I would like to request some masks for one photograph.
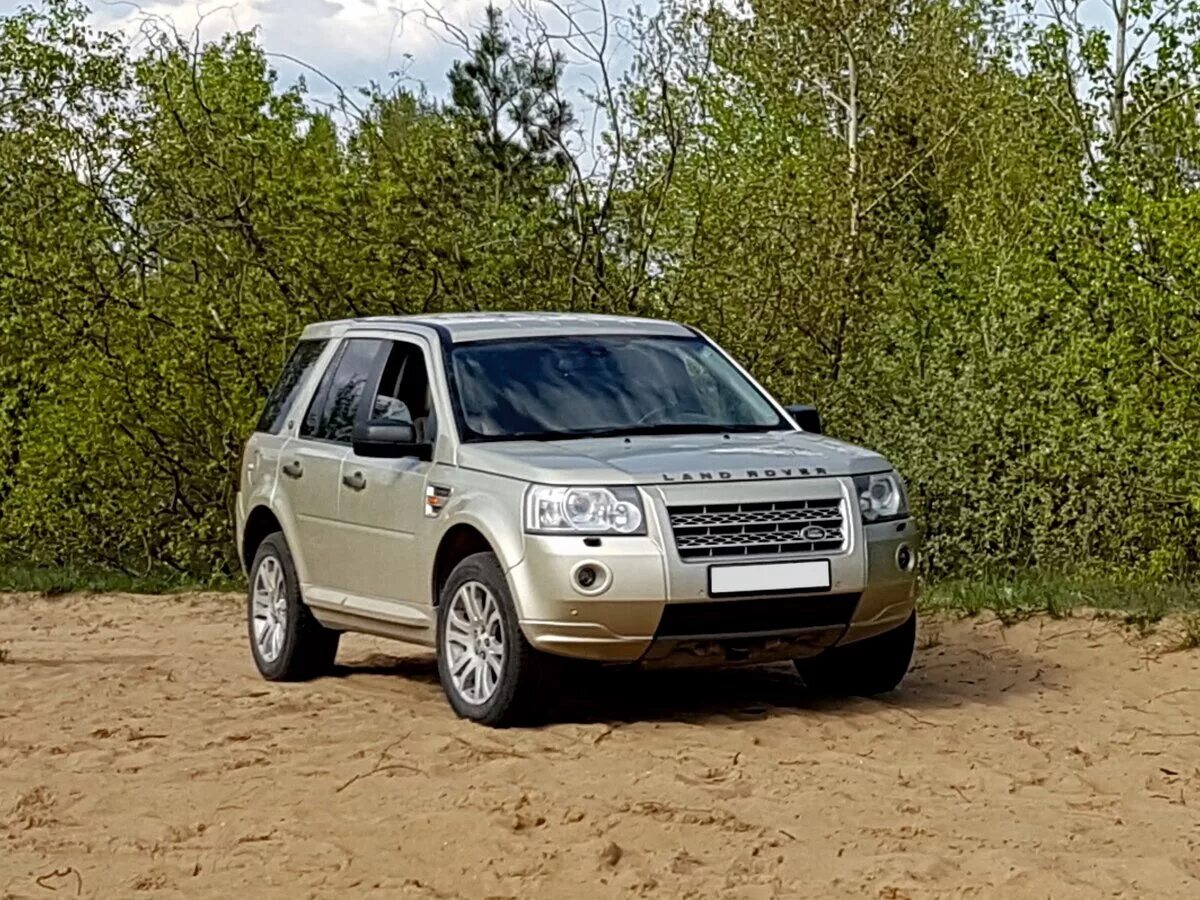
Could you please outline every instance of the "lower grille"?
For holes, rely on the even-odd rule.
[[[668,512],[677,550],[682,559],[689,560],[805,553],[837,552],[845,547],[846,531],[841,498],[768,502],[715,504],[669,507]]]
[[[780,635],[812,628],[841,627],[848,625],[859,600],[859,593],[754,598],[723,601],[672,603],[665,605],[655,638],[691,639],[706,638],[727,638]]]

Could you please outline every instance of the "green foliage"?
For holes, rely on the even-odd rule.
[[[90,30],[80,6],[58,0],[0,19],[0,556],[25,570],[110,571],[129,579],[221,580],[236,569],[230,525],[238,452],[300,328],[314,319],[444,310],[569,309],[671,316],[700,326],[730,348],[783,400],[818,400],[833,435],[882,449],[906,475],[927,536],[926,576],[950,581],[948,602],[1067,608],[1091,588],[1048,589],[1027,572],[1073,572],[1080,585],[1168,582],[1164,604],[1200,575],[1200,64],[1200,18],[1193,2],[1094,6],[1126,17],[1097,30],[1094,15],[1014,18],[1010,4],[980,0],[870,0],[832,5],[753,0],[742,7],[669,2],[655,18],[633,20],[632,60],[623,79],[604,69],[593,78],[606,131],[592,144],[580,139],[562,92],[565,62],[549,33],[520,41],[494,9],[449,74],[451,101],[371,90],[329,115],[307,104],[303,85],[279,85],[253,35],[234,34],[198,47],[167,32],[138,40]],[[954,579],[977,579],[960,597]]]
[[[171,570],[158,570],[136,575],[132,575],[99,568],[65,568],[61,567],[43,568],[15,565],[0,567],[0,589],[6,592],[34,593],[46,596],[54,596],[74,592],[159,594],[194,591],[202,586],[214,590],[241,590],[236,579],[208,579],[204,586]]]
[[[1000,7],[939,2],[801,5],[762,0],[735,14],[713,10],[688,52],[695,65],[678,91],[695,108],[694,139],[672,163],[670,217],[659,238],[665,268],[659,287],[666,311],[699,323],[750,363],[776,393],[789,400],[817,399],[833,434],[883,450],[906,475],[927,532],[926,570],[932,577],[1008,575],[1033,567],[1127,572],[1160,580],[1189,577],[1200,561],[1196,496],[1198,340],[1195,195],[1197,119],[1196,21],[1162,17],[1157,26],[1157,64],[1127,67],[1123,132],[1117,133],[1107,103],[1067,92],[1084,63],[1052,29],[1012,28]]]

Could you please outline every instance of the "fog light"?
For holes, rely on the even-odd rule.
[[[583,595],[594,596],[600,594],[607,590],[611,584],[612,578],[611,572],[604,564],[593,561],[583,561],[575,565],[571,572],[571,579],[574,589]]]
[[[911,571],[915,564],[915,554],[907,544],[903,544],[898,549],[896,555],[896,563],[898,568],[902,571],[907,572]]]

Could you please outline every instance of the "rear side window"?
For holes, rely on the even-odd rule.
[[[327,340],[303,340],[298,343],[288,360],[278,380],[268,396],[265,408],[256,426],[256,431],[277,434],[281,431],[286,417],[307,377],[327,344]]]
[[[375,370],[377,358],[388,342],[372,339],[349,339],[342,347],[337,358],[327,370],[307,412],[301,427],[301,436],[350,444],[357,414],[368,379]]]

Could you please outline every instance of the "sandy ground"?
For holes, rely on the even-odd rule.
[[[194,595],[179,597],[0,597],[0,806],[0,898],[99,897],[501,897],[730,896],[1013,897],[1200,896],[1200,652],[1166,652],[1163,634],[1146,638],[1092,617],[1003,625],[981,620],[936,623],[924,629],[919,663],[901,691],[883,700],[831,700],[805,696],[787,667],[716,672],[608,675],[590,680],[551,726],[494,732],[456,720],[441,696],[431,656],[418,649],[357,637],[344,640],[338,676],[303,685],[270,685],[256,677],[245,646],[238,598]]]

